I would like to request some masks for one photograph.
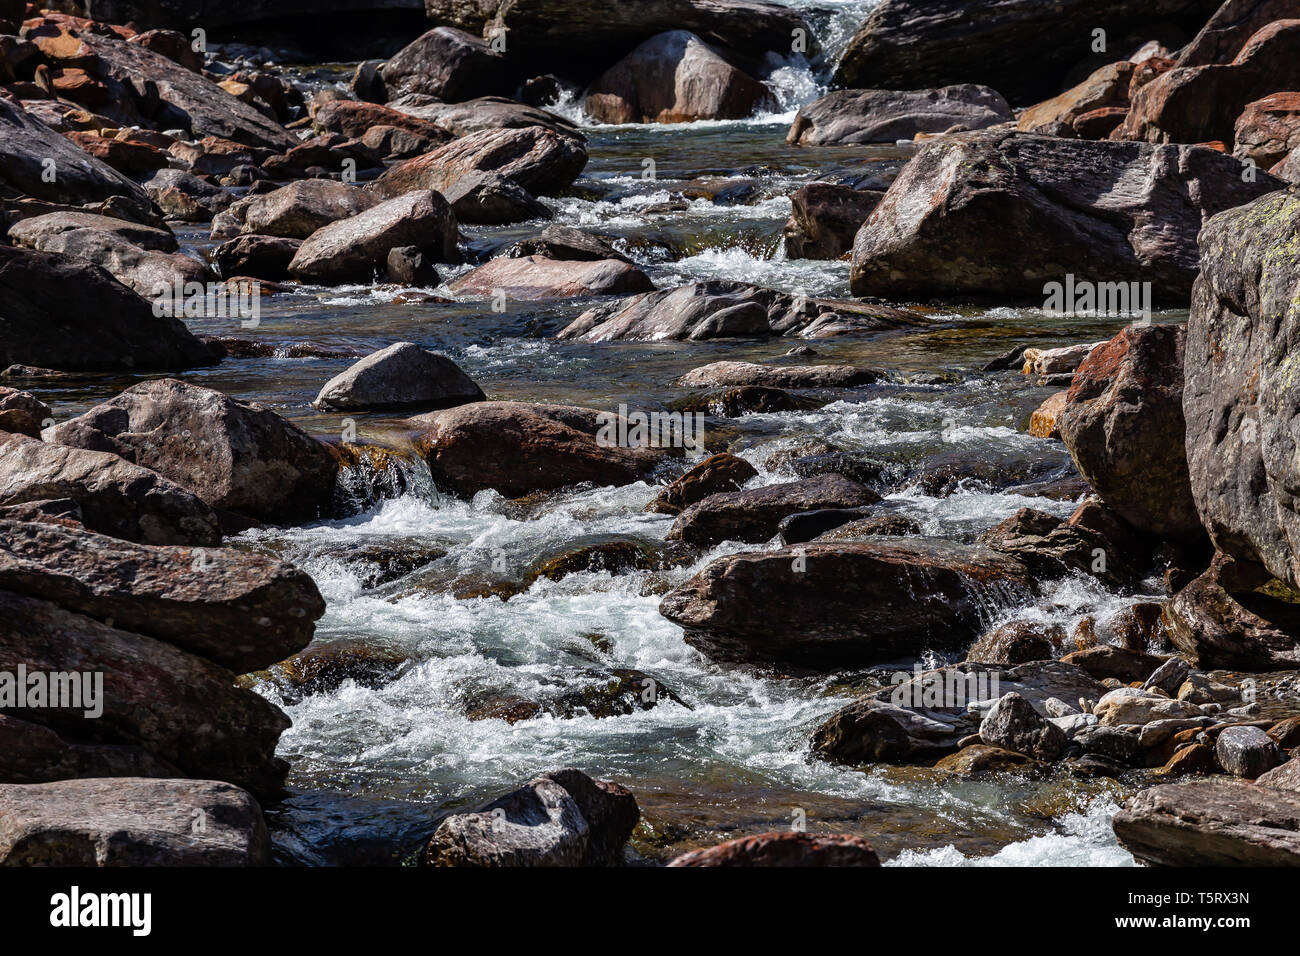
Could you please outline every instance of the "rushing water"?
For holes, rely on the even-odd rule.
[[[511,503],[490,492],[455,501],[416,479],[407,493],[351,518],[302,528],[249,531],[236,543],[290,557],[313,576],[329,604],[315,641],[368,643],[406,661],[396,678],[375,688],[348,682],[333,692],[284,701],[276,684],[259,686],[293,718],[280,750],[292,763],[293,798],[271,813],[282,858],[307,863],[395,859],[416,849],[441,813],[501,793],[537,773],[569,764],[628,785],[644,809],[634,848],[649,860],[736,835],[786,827],[801,811],[810,829],[860,833],[897,865],[1129,863],[1108,827],[1123,785],[1061,776],[959,783],[924,768],[846,769],[811,760],[806,740],[821,719],[881,679],[869,673],[810,678],[708,662],[656,611],[661,594],[723,552],[755,549],[727,544],[667,570],[579,573],[514,590],[534,561],[593,540],[633,540],[659,552],[672,519],[642,511],[655,490],[644,484],[583,490]],[[931,308],[925,326],[899,334],[814,340],[820,361],[865,364],[890,370],[888,383],[833,395],[816,411],[709,420],[710,450],[726,447],[759,466],[761,483],[793,479],[779,453],[817,442],[894,461],[900,476],[951,469],[953,488],[906,481],[886,501],[935,535],[967,539],[1026,505],[1067,515],[1074,503],[1005,489],[1066,474],[1070,463],[1060,444],[1027,436],[1026,417],[1050,392],[1013,373],[981,374],[980,365],[1020,341],[1052,346],[1112,335],[1120,322],[1046,319],[1037,308]],[[848,263],[787,260],[780,241],[792,189],[816,179],[890,177],[911,147],[789,148],[783,140],[794,107],[821,93],[825,69],[872,3],[800,0],[827,51],[816,68],[798,59],[778,66],[770,78],[786,113],[751,120],[670,126],[588,126],[591,163],[568,196],[549,200],[558,221],[611,235],[663,288],[704,277],[726,277],[808,294],[848,295]],[[796,341],[586,345],[556,341],[553,334],[590,303],[516,303],[497,314],[481,302],[437,301],[449,290],[366,286],[300,289],[264,299],[260,327],[246,331],[216,320],[192,323],[198,332],[245,336],[282,350],[304,342],[340,354],[332,358],[234,358],[186,377],[244,400],[260,400],[317,434],[338,434],[348,422],[309,408],[320,386],[359,356],[403,339],[448,353],[494,398],[659,410],[687,392],[671,383],[692,367],[722,358],[771,361]],[[542,716],[516,722],[466,717],[474,702],[490,695],[538,699],[573,693],[616,667],[641,670],[679,698],[622,717]],[[1050,584],[1025,608],[989,608],[990,623],[1018,615],[1069,623],[1085,614],[1103,617],[1130,602],[1078,577]],[[376,585],[361,554],[425,553],[423,567]],[[53,391],[59,417],[79,413],[126,383]],[[466,229],[479,256],[537,229],[528,225]],[[360,435],[386,439],[400,426],[391,416],[355,415]],[[182,238],[198,254],[212,243],[196,230]]]

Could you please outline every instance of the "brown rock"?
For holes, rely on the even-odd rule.
[[[1130,326],[1092,353],[1075,374],[1058,422],[1062,437],[1080,472],[1110,508],[1137,530],[1164,537],[1193,540],[1204,535],[1192,496],[1186,456],[1182,408],[1184,328],[1177,326]]]
[[[796,832],[776,832],[755,835],[725,842],[716,846],[687,853],[673,859],[666,865],[673,867],[877,867],[881,864],[872,847],[861,838],[846,834],[812,834]]]
[[[588,113],[602,123],[674,123],[708,119],[740,119],[775,103],[764,85],[726,61],[697,36],[685,30],[674,30],[648,39],[594,81],[586,92],[585,107]]]
[[[542,127],[527,127],[520,129],[490,129],[464,136],[431,152],[392,167],[366,189],[384,200],[415,190],[445,191],[462,177],[474,172],[494,172],[509,178],[533,195],[551,195],[571,185],[587,163],[587,152],[579,141]]]
[[[171,379],[158,379],[133,386],[112,399],[54,428],[47,437],[61,445],[112,453],[150,469],[191,491],[214,508],[260,520],[281,523],[315,518],[331,512],[336,466],[325,446],[261,404],[238,402],[217,391]]]
[[[459,294],[488,297],[504,293],[507,300],[530,301],[595,295],[632,294],[655,290],[653,284],[646,274],[636,267],[620,259],[610,259],[593,262],[555,260],[536,255],[521,258],[501,257],[493,259],[454,281],[449,288]]]
[[[304,648],[311,640],[315,622],[324,612],[324,603],[310,577],[287,563],[221,548],[158,547],[135,544],[56,524],[0,520],[0,589],[53,601],[65,609],[173,644],[241,674],[266,666]]]
[[[748,462],[729,453],[719,453],[704,459],[661,491],[645,510],[659,513],[677,515],[685,508],[713,494],[738,490],[759,472]]]
[[[486,489],[494,489],[508,498],[590,482],[599,485],[624,485],[640,479],[652,471],[664,452],[655,447],[624,447],[600,442],[601,429],[615,420],[596,410],[567,406],[507,402],[478,402],[409,419],[409,424],[416,432],[416,447],[429,464],[435,483],[466,498]]]

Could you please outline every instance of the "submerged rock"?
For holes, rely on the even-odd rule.
[[[927,649],[953,648],[969,641],[981,627],[981,616],[997,602],[1029,593],[1030,575],[1018,561],[984,548],[930,538],[878,538],[847,542],[800,545],[769,552],[736,554],[720,558],[662,600],[659,612],[686,630],[685,640],[715,659],[803,666],[823,669],[862,666]]]
[[[711,847],[686,853],[671,860],[667,865],[673,867],[877,867],[881,864],[876,853],[866,841],[848,834],[813,834],[798,832],[774,832],[739,838]]]

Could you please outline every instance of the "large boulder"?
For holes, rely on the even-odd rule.
[[[1113,829],[1121,844],[1145,864],[1167,866],[1300,866],[1300,793],[1246,783],[1214,780],[1163,785],[1144,790],[1128,800],[1113,819]]]
[[[586,111],[600,123],[673,123],[709,119],[740,119],[776,103],[764,85],[728,62],[693,33],[677,29],[646,40],[592,83],[583,102]]]
[[[29,197],[50,203],[101,207],[104,203],[141,222],[155,222],[157,217],[151,208],[150,198],[142,188],[122,174],[90,155],[9,100],[0,98],[0,196],[6,198]]]
[[[452,282],[449,287],[453,292],[463,295],[489,297],[503,293],[509,301],[527,301],[597,295],[634,294],[653,291],[655,286],[648,276],[637,267],[621,259],[590,261],[557,260],[538,256],[495,258]]]
[[[1058,420],[1061,435],[1079,471],[1109,507],[1138,531],[1161,537],[1195,540],[1204,534],[1192,499],[1185,447],[1185,426],[1182,407],[1185,330],[1181,325],[1133,325],[1091,352],[1076,372]]]
[[[664,597],[659,612],[685,629],[686,641],[715,659],[826,668],[863,666],[927,650],[967,645],[982,629],[982,616],[990,601],[1029,593],[1031,576],[1017,560],[985,548],[929,538],[874,537],[851,542],[798,545],[768,552],[734,554],[717,559],[694,577]],[[779,603],[769,600],[772,594],[781,594]]]
[[[562,63],[564,75],[587,80],[608,66],[619,54],[664,31],[686,30],[739,54],[759,60],[766,52],[789,54],[798,29],[806,42],[809,55],[816,53],[815,40],[796,10],[781,4],[756,0],[616,0],[481,0],[472,4],[456,0],[424,0],[430,21],[451,25],[486,38],[504,35],[510,60],[527,76],[545,73]]]
[[[240,674],[260,669],[291,656],[311,642],[315,622],[324,612],[324,603],[312,579],[291,565],[259,555],[219,548],[159,547],[130,543],[59,523],[0,519],[0,589],[52,601],[71,611],[173,644]]]
[[[979,130],[1012,121],[1015,117],[1003,96],[989,87],[965,84],[932,89],[902,91],[867,89],[838,90],[800,108],[787,135],[787,143],[804,146],[855,145],[912,140],[918,133],[939,134],[956,127],[961,130]]]
[[[227,279],[238,277],[277,281],[289,278],[289,267],[303,240],[251,234],[238,236],[223,243],[211,252],[211,261],[220,276]]]
[[[291,723],[278,708],[254,692],[236,688],[232,672],[157,639],[128,632],[37,599],[0,590],[0,614],[7,623],[0,644],[0,671],[15,673],[21,665],[30,673],[103,673],[102,693],[95,703],[103,711],[91,721],[85,717],[85,699],[80,707],[23,708],[23,719],[49,727],[66,736],[99,742],[138,745],[189,775],[230,782],[259,794],[274,793],[282,783],[288,765],[274,755],[279,736]]]
[[[178,252],[175,238],[169,231],[131,224],[115,218],[76,212],[54,212],[22,220],[9,229],[9,239],[17,245],[33,250],[83,260],[104,269],[120,282],[143,297],[152,298],[192,283],[204,283],[212,276],[206,265],[194,257]]]
[[[1015,132],[987,131],[956,135],[925,145],[905,168],[859,232],[854,243],[851,283],[854,294],[900,299],[937,296],[1018,295],[1043,300],[1048,282],[1065,283],[1067,273],[1121,293],[1134,311],[1131,283],[1149,282],[1155,302],[1185,302],[1198,270],[1197,233],[1210,216],[1281,187],[1281,183],[1262,171],[1253,183],[1243,181],[1239,161],[1207,148],[1066,139]]]
[[[483,391],[450,358],[408,342],[398,342],[365,357],[326,383],[313,403],[318,409],[349,410],[423,407],[443,408],[486,399]]]
[[[440,26],[425,33],[390,58],[379,72],[389,99],[412,93],[425,94],[447,102],[461,102],[481,95],[509,93],[515,85],[506,57],[494,50],[481,38],[452,27]]]
[[[724,541],[761,543],[775,536],[782,519],[794,514],[828,508],[855,508],[877,503],[881,497],[869,488],[840,475],[828,474],[798,481],[712,494],[684,508],[668,533],[669,540],[680,540],[698,547],[709,547]]]
[[[543,774],[514,791],[472,811],[455,813],[442,820],[420,857],[423,866],[478,867],[544,867],[617,866],[623,862],[623,847],[639,820],[640,811],[634,796],[616,783],[595,780],[572,768]]]
[[[457,250],[458,228],[454,213],[441,194],[425,189],[417,189],[380,203],[354,216],[323,226],[304,241],[289,266],[290,273],[301,280],[325,283],[367,282],[386,271],[389,253],[396,248],[413,246],[430,251],[441,262],[455,262],[460,257]]]
[[[253,106],[232,95],[207,78],[140,44],[124,42],[113,36],[102,36],[91,29],[61,27],[76,36],[93,54],[93,68],[109,87],[115,118],[129,124],[152,125],[165,129],[178,128],[196,137],[214,136],[248,146],[284,151],[298,144],[293,135]]]
[[[243,232],[276,237],[306,239],[319,229],[334,222],[352,217],[377,205],[379,200],[371,194],[345,183],[324,179],[314,179],[301,181],[253,197],[243,208]]]
[[[625,447],[603,441],[600,434],[615,417],[587,408],[515,402],[477,402],[408,419],[416,434],[416,446],[428,464],[436,484],[465,497],[493,488],[508,498],[590,482],[597,485],[625,485],[649,475],[665,453],[655,447]]]
[[[1235,123],[1248,104],[1276,92],[1300,90],[1300,59],[1295,56],[1296,43],[1300,42],[1300,19],[1285,19],[1268,24],[1250,38],[1231,63],[1177,68],[1167,71],[1133,93],[1131,108],[1123,123],[1111,134],[1113,139],[1130,139],[1156,143],[1232,141]]]
[[[218,520],[211,507],[188,490],[153,471],[130,462],[114,454],[50,444],[24,436],[0,432],[0,507],[47,501],[69,500],[76,503],[85,526],[102,534],[140,543],[209,546],[219,544],[221,534]]]
[[[909,89],[959,83],[984,83],[1020,104],[1058,93],[1069,70],[1090,53],[1095,29],[1104,31],[1108,53],[1119,59],[1128,52],[1114,47],[1127,41],[1135,48],[1152,37],[1142,34],[1148,26],[1168,22],[1188,35],[1199,29],[1220,0],[1062,0],[1047,6],[1032,0],[1014,0],[992,9],[970,0],[884,0],[874,7],[843,52],[833,80],[838,87]]]
[[[28,786],[0,785],[0,866],[114,867],[181,866],[268,866],[271,862],[271,844],[260,806],[250,794],[230,784],[206,780],[119,778],[70,780]]]
[[[330,511],[338,462],[324,445],[261,404],[237,402],[221,392],[172,379],[159,379],[132,386],[116,397],[46,431],[45,438],[62,446],[113,453],[174,481],[220,511],[267,522],[284,523],[321,517]]]
[[[1242,561],[1256,563],[1294,588],[1300,586],[1300,519],[1293,490],[1300,481],[1300,458],[1293,428],[1300,396],[1293,382],[1295,358],[1291,342],[1300,327],[1300,310],[1296,306],[1300,275],[1293,252],[1300,227],[1300,198],[1284,190],[1213,218],[1201,234],[1201,274],[1195,286],[1187,329],[1183,407],[1186,424],[1186,449],[1193,498],[1205,528],[1219,551]]]
[[[519,128],[488,129],[466,135],[431,152],[394,166],[365,188],[381,198],[388,199],[416,190],[444,191],[452,187],[458,179],[476,172],[491,172],[507,177],[532,194],[551,195],[570,186],[587,164],[587,151],[578,139],[538,126]]]

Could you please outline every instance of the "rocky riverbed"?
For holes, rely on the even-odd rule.
[[[89,2],[50,9],[0,1],[0,746],[0,859],[6,863],[518,866],[1295,864],[1300,861],[1300,581],[1293,541],[1292,355],[1300,170],[1299,4],[1056,3],[1051,52],[1030,4],[995,19],[983,3],[930,0],[441,3],[377,14],[344,45],[338,27],[368,16],[345,0],[319,4],[309,31],[266,8]]]

